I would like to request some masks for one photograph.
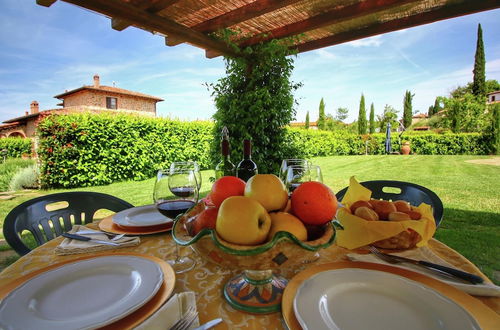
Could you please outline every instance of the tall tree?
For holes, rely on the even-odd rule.
[[[435,107],[436,106],[432,105],[430,107],[429,105],[428,112],[428,117],[432,117],[434,115],[435,111],[435,109],[434,111]]]
[[[378,118],[380,126],[380,132],[385,132],[388,123],[391,123],[391,128],[394,132],[399,126],[398,117],[398,110],[395,109],[391,106],[386,104],[382,115],[379,115]]]
[[[348,117],[348,110],[347,108],[339,107],[336,112],[336,114],[335,119],[342,122]]]
[[[371,134],[375,133],[375,114],[374,105],[372,102],[371,105],[369,120],[369,133]]]
[[[325,104],[323,99],[322,97],[320,102],[319,109],[319,114],[317,124],[318,129],[325,129],[325,121],[326,117],[325,112]]]
[[[365,107],[365,99],[363,93],[361,96],[359,111],[358,118],[358,134],[366,134],[367,128],[366,110]]]
[[[305,129],[309,129],[310,123],[309,112],[308,110],[306,115],[305,122]]]
[[[435,102],[433,107],[433,111],[432,115],[433,115],[439,112],[440,110],[441,112],[441,106],[440,101],[438,97],[436,97]]]
[[[482,29],[479,23],[477,34],[477,41],[475,57],[473,73],[473,83],[472,90],[474,95],[479,97],[483,97],[486,95],[485,78],[485,57],[483,40],[482,35]]]
[[[407,90],[405,94],[404,101],[403,120],[403,124],[405,128],[408,128],[412,123],[413,110],[412,109],[412,99],[414,95],[408,90]]]

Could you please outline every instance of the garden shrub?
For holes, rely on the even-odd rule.
[[[93,114],[73,114],[46,117],[39,125],[39,155],[41,163],[41,184],[50,187],[72,187],[102,185],[125,180],[142,180],[153,177],[158,169],[168,165],[174,161],[196,160],[202,169],[210,169],[215,167],[210,158],[210,146],[213,142],[212,130],[215,125],[211,122],[187,122],[157,118],[147,118],[127,115]],[[368,154],[385,154],[385,134],[359,135],[343,131],[308,130],[288,127],[285,131],[284,140],[286,142],[280,154],[282,158],[309,158],[321,156],[344,155],[363,155],[368,147]],[[468,154],[488,154],[491,136],[478,133],[448,133],[444,134],[404,132],[402,136],[395,132],[392,137],[392,151],[399,151],[401,140],[409,140],[413,153],[435,155]]]
[[[16,172],[12,178],[9,184],[9,191],[16,191],[24,189],[37,189],[39,186],[39,174],[40,174],[38,166],[34,165],[29,167],[23,168]]]
[[[86,114],[55,115],[46,118],[38,125],[40,140],[38,153],[41,160],[41,180],[43,186],[58,187],[72,187],[102,185],[125,180],[143,180],[152,177],[158,169],[174,161],[197,160],[201,168],[209,168],[208,151],[212,138],[211,131],[213,124],[208,122],[185,122],[167,119],[141,117],[122,114]]]
[[[4,163],[0,162],[0,191],[7,191],[9,187],[9,183],[11,182],[12,178],[20,169],[28,167],[33,166],[35,162],[31,159],[9,158]]]
[[[6,149],[7,151],[7,157],[14,158],[20,158],[24,154],[31,156],[32,150],[32,140],[28,138],[12,137],[6,138],[0,138],[0,151]]]

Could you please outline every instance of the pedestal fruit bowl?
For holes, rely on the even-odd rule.
[[[288,280],[272,272],[284,268],[293,269],[302,266],[306,262],[313,259],[318,250],[331,246],[335,238],[335,231],[330,221],[321,228],[321,233],[309,241],[304,242],[297,239],[294,235],[283,231],[277,232],[271,240],[263,244],[250,246],[233,244],[223,240],[214,229],[203,228],[198,234],[191,236],[186,229],[186,224],[191,218],[195,217],[207,207],[204,203],[200,202],[187,212],[175,220],[172,232],[173,237],[177,244],[185,246],[191,245],[202,257],[225,268],[231,269],[242,270],[243,272],[229,280],[225,285],[223,292],[225,298],[230,305],[237,309],[252,313],[269,313],[279,311],[283,292]]]

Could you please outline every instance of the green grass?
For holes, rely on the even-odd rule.
[[[466,160],[484,158],[491,158],[486,156],[422,156],[418,155],[404,156],[389,155],[391,156],[341,156],[314,158],[313,162],[321,166],[325,183],[336,192],[348,185],[349,177],[354,175],[360,181],[383,179],[406,181],[420,184],[434,191],[442,200],[445,208],[443,220],[435,235],[437,239],[459,252],[473,262],[489,277],[493,279],[494,271],[500,271],[500,207],[500,166],[467,163]],[[150,179],[139,182],[125,182],[99,187],[71,189],[104,192],[121,198],[137,206],[151,203],[154,180]],[[11,209],[20,203],[37,195],[17,196],[14,199],[0,202],[0,224]],[[213,175],[213,171],[203,171],[203,179],[202,194],[204,195],[209,191],[211,184],[207,178]],[[46,194],[65,190],[38,191],[37,194]]]

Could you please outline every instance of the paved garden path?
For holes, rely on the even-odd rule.
[[[477,164],[489,165],[493,165],[500,166],[500,157],[494,157],[492,158],[482,159],[470,160],[465,161],[467,162]]]

